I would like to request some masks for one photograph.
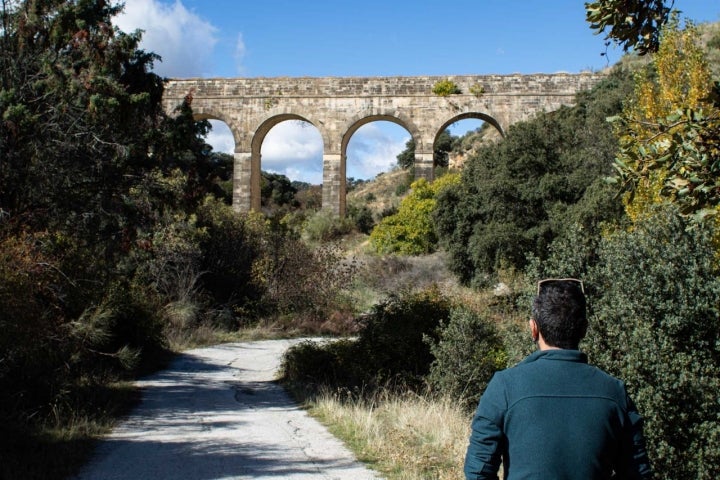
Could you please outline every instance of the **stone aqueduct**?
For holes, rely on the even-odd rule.
[[[163,100],[165,109],[170,113],[188,94],[192,94],[192,108],[197,119],[216,119],[225,122],[232,132],[235,140],[233,185],[233,206],[237,211],[260,210],[261,145],[269,130],[280,122],[293,119],[307,121],[319,130],[323,141],[323,171],[322,206],[338,215],[345,215],[346,150],[352,134],[364,124],[379,120],[394,122],[408,130],[416,143],[415,175],[433,180],[433,147],[436,137],[451,124],[462,119],[473,118],[488,122],[503,134],[510,125],[542,111],[551,111],[572,103],[577,92],[591,87],[603,77],[599,74],[582,73],[578,74],[557,74],[464,76],[276,78],[173,79],[167,83]],[[432,93],[433,86],[440,80],[450,80],[458,86],[461,93],[443,97]]]

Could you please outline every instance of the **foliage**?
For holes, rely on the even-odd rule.
[[[288,350],[283,359],[283,379],[290,381],[300,381],[335,388],[359,389],[367,394],[383,387],[418,388],[422,386],[424,376],[428,374],[433,357],[427,339],[437,340],[437,329],[443,320],[447,320],[450,310],[450,301],[434,286],[422,291],[393,295],[372,307],[370,312],[359,319],[359,330],[357,340],[336,343],[332,342],[321,344],[301,344]]]
[[[456,83],[448,79],[440,80],[435,83],[432,88],[432,93],[442,97],[446,97],[451,95],[458,94],[462,93],[460,89]]]
[[[302,235],[306,240],[320,242],[325,242],[335,240],[348,233],[352,230],[353,224],[352,220],[348,217],[342,218],[328,210],[320,210],[309,216],[302,228]]]
[[[424,179],[420,179],[412,183],[410,193],[402,201],[397,213],[383,218],[379,224],[372,231],[370,237],[372,246],[380,253],[398,253],[414,255],[433,252],[437,246],[437,236],[431,215],[435,207],[438,194],[459,181],[459,174],[449,174],[430,183]]]
[[[207,297],[215,309],[230,310],[243,321],[247,321],[251,311],[260,301],[264,293],[264,287],[253,280],[252,274],[254,264],[266,254],[267,227],[260,214],[254,213],[240,215],[222,201],[208,197],[197,211],[197,228],[200,230],[192,235],[197,235],[201,256],[197,272],[197,288]]]
[[[523,269],[528,253],[543,257],[552,239],[562,234],[569,225],[579,221],[588,229],[603,219],[616,218],[618,211],[606,189],[598,185],[610,171],[610,165],[616,151],[616,140],[605,118],[621,111],[623,100],[631,88],[632,80],[627,71],[616,70],[590,91],[578,94],[574,107],[567,107],[511,126],[504,141],[482,147],[466,161],[459,185],[440,192],[433,221],[442,245],[450,255],[450,267],[464,283],[487,284],[498,269],[503,267]],[[604,210],[575,206],[586,201]]]
[[[474,95],[479,98],[483,96],[485,93],[485,88],[480,84],[475,84],[470,87],[470,93]]]
[[[293,184],[285,175],[267,172],[262,172],[261,181],[261,202],[264,207],[278,207],[287,206],[296,207],[299,205],[295,197],[298,190]]]
[[[717,215],[720,207],[720,103],[720,90],[716,89],[714,100],[709,67],[698,41],[698,32],[691,23],[681,30],[674,16],[661,36],[660,47],[648,70],[638,78],[634,101],[628,104],[621,116],[615,118],[621,148],[615,161],[617,173],[615,179],[626,193],[625,200],[628,214],[635,220],[658,203],[668,201],[675,203],[684,215],[692,215],[698,221]]]
[[[403,295],[392,295],[385,301],[374,306],[369,314],[362,318],[358,341],[359,353],[368,371],[372,372],[382,379],[399,381],[403,384],[412,384],[418,381],[429,372],[433,357],[427,339],[437,340],[437,330],[442,321],[447,320],[451,306],[449,300],[441,294],[436,285],[425,290]]]
[[[534,278],[572,275],[584,279],[590,314],[589,336],[581,345],[593,363],[624,380],[645,421],[645,433],[652,464],[658,479],[694,478],[713,479],[719,467],[720,411],[717,401],[717,392],[720,387],[720,302],[720,279],[711,229],[693,224],[670,206],[662,205],[637,222],[631,231],[619,229],[602,237],[589,237],[579,228],[572,236],[553,242],[551,255],[542,262],[537,262],[528,274]]]
[[[716,395],[720,387],[720,303],[720,278],[710,230],[692,227],[672,210],[665,209],[636,225],[636,229],[629,233],[619,232],[602,243],[599,250],[600,261],[587,277],[593,293],[591,327],[587,349],[593,361],[626,381],[639,409],[646,419],[646,432],[651,460],[658,479],[686,478],[713,479],[720,468],[720,409]]]
[[[298,188],[298,192],[295,196],[295,200],[297,200],[300,209],[308,211],[312,211],[319,210],[322,205],[322,190],[320,185],[306,185],[308,184],[298,186],[299,182],[293,182],[292,184]]]
[[[372,230],[375,224],[375,222],[371,210],[365,205],[358,207],[352,204],[348,206],[347,217],[354,225],[358,231],[364,234],[369,234]]]
[[[350,332],[349,318],[352,313],[352,306],[345,301],[347,289],[351,286],[357,268],[353,259],[346,259],[341,248],[337,244],[325,243],[313,248],[291,234],[280,224],[268,221],[262,240],[262,255],[253,262],[251,277],[255,283],[263,289],[262,308],[266,314],[293,315],[297,321],[290,327],[301,330],[320,331],[328,333]]]
[[[410,189],[410,184],[404,182],[399,184],[398,184],[394,192],[397,197],[401,197],[407,193]]]
[[[433,146],[433,162],[435,166],[447,167],[449,162],[449,154],[453,149],[459,137],[451,135],[448,130],[443,130],[437,137]],[[401,153],[397,155],[397,162],[400,167],[404,169],[408,169],[412,168],[415,162],[415,142],[412,138],[406,142],[405,149]]]
[[[494,372],[505,367],[507,360],[502,341],[493,321],[466,308],[458,307],[450,312],[449,320],[440,324],[438,338],[430,347],[434,359],[432,363],[428,381],[434,390],[450,396],[467,409],[475,407]]]
[[[37,244],[43,238],[24,235],[16,238],[4,239],[0,244],[0,327],[3,333],[0,339],[0,409],[5,420],[25,410],[35,412],[43,405],[52,401],[52,388],[54,377],[68,375],[67,371],[62,367],[62,358],[68,347],[63,340],[62,330],[56,318],[62,314],[63,301],[58,294],[66,280],[53,266],[54,260],[41,252]]]
[[[340,339],[326,342],[320,342],[309,340],[297,344],[288,349],[281,360],[280,371],[283,380],[292,384],[300,384],[320,389],[324,386],[352,386],[361,385],[365,370],[357,358],[357,348],[356,341],[348,339]]]
[[[162,109],[163,79],[150,72],[156,56],[138,49],[140,34],[125,34],[112,26],[111,20],[121,9],[106,2],[48,0],[3,2],[0,59],[0,243],[2,247],[0,293],[3,339],[0,343],[0,402],[4,417],[13,417],[29,434],[48,420],[62,425],[72,402],[94,387],[145,367],[165,351],[163,301],[193,293],[193,281],[179,283],[180,263],[194,268],[198,264],[192,213],[208,193],[221,194],[218,184],[227,172],[202,139],[210,125],[193,120],[190,95],[170,117]],[[180,248],[174,253],[154,243],[164,237]]]
[[[621,45],[625,51],[633,49],[641,55],[657,51],[660,42],[659,35],[661,28],[668,20],[671,8],[665,7],[665,0],[598,0],[585,3],[586,13],[586,19],[590,24],[590,28],[599,33],[609,30],[605,37],[608,41],[612,40]]]

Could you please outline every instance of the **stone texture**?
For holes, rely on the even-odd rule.
[[[379,120],[395,122],[408,130],[416,144],[416,175],[433,180],[432,152],[434,140],[447,126],[461,119],[474,118],[487,122],[503,134],[512,123],[528,119],[539,112],[556,110],[562,106],[572,104],[576,93],[590,88],[602,78],[602,73],[563,74],[389,77],[313,77],[172,79],[167,82],[163,100],[166,111],[170,112],[189,94],[193,95],[192,106],[197,119],[216,119],[225,122],[233,133],[235,141],[234,208],[240,212],[260,207],[260,153],[262,142],[271,128],[280,122],[294,119],[307,121],[317,128],[323,138],[323,207],[341,216],[345,214],[345,178],[347,145],[353,133],[364,124]],[[432,93],[432,87],[440,80],[452,80],[460,89],[460,93],[443,98]]]

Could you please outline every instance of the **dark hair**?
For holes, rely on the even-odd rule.
[[[542,284],[537,296],[534,300],[532,308],[532,317],[536,322],[545,342],[550,346],[566,349],[578,349],[579,343],[586,334],[588,324],[586,314],[586,300],[580,283],[575,281],[559,280],[546,282]]]

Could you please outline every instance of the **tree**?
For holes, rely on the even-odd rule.
[[[720,468],[720,405],[717,401],[717,392],[720,386],[720,277],[712,229],[705,225],[694,225],[673,206],[664,204],[655,206],[653,214],[640,217],[632,229],[617,229],[604,235],[590,235],[578,228],[574,235],[556,240],[550,247],[550,255],[541,261],[537,258],[525,273],[532,278],[575,276],[584,280],[589,306],[589,332],[581,347],[588,355],[590,362],[623,379],[644,418],[648,452],[657,479],[670,480],[681,478],[715,479]]]
[[[142,359],[163,348],[162,319],[155,285],[141,282],[137,271],[163,254],[152,242],[163,223],[187,220],[216,182],[218,174],[204,139],[210,124],[193,120],[191,95],[169,117],[162,107],[163,79],[150,71],[158,56],[139,50],[140,33],[124,34],[111,24],[121,7],[102,0],[3,1],[1,5],[0,52],[0,243],[7,254],[0,258],[0,272],[17,271],[16,275],[0,275],[0,329],[9,334],[0,345],[0,406],[9,416],[28,411],[41,420],[46,409],[63,404],[76,385],[109,378],[123,360]],[[10,298],[15,306],[28,305],[28,310],[5,308]]]
[[[567,107],[511,126],[504,141],[479,148],[475,155],[466,160],[460,184],[438,195],[435,223],[441,244],[449,253],[451,269],[466,283],[482,284],[490,280],[499,268],[524,268],[529,252],[544,258],[550,242],[565,231],[569,224],[577,222],[590,229],[595,228],[600,220],[614,217],[619,214],[611,195],[601,184],[605,176],[611,173],[610,166],[616,152],[616,140],[605,118],[621,111],[623,100],[632,87],[632,79],[627,72],[618,69],[591,91],[579,94],[574,107]],[[590,202],[593,208],[580,206]]]
[[[3,121],[0,125],[0,204],[8,216],[9,228],[55,229],[96,251],[93,256],[106,259],[108,268],[133,245],[134,241],[168,208],[192,209],[206,193],[212,172],[207,147],[201,137],[207,132],[208,123],[193,121],[189,97],[172,119],[164,114],[162,107],[163,80],[149,71],[158,56],[138,49],[140,34],[125,34],[112,27],[111,19],[120,9],[103,1],[55,2],[17,2],[3,6],[2,63],[0,105]]]
[[[262,205],[266,207],[281,207],[287,205],[296,207],[298,203],[295,199],[298,190],[289,179],[285,175],[268,172],[262,172],[261,179],[261,195]]]
[[[720,384],[720,332],[718,328],[720,285],[711,229],[694,227],[671,208],[661,208],[655,215],[639,221],[632,232],[618,232],[601,243],[598,254],[600,261],[587,278],[594,292],[592,317],[587,352],[592,361],[625,380],[645,420],[648,451],[657,478],[671,480],[679,478],[715,479],[720,468],[720,406],[716,400]]]
[[[434,252],[437,247],[437,235],[432,217],[432,213],[436,205],[436,196],[441,192],[459,181],[459,176],[455,174],[448,174],[430,183],[425,179],[419,179],[412,183],[410,194],[403,199],[396,214],[385,217],[372,231],[370,237],[371,244],[379,253],[397,253],[415,255]]]
[[[433,156],[434,166],[447,167],[449,160],[449,153],[452,151],[454,144],[458,139],[458,137],[453,136],[445,129],[437,138],[434,145]],[[415,142],[412,138],[407,141],[405,150],[398,154],[397,159],[398,165],[404,169],[409,169],[414,165],[415,159]]]
[[[661,28],[668,20],[671,8],[667,7],[664,0],[600,0],[592,2],[585,2],[586,18],[592,29],[599,33],[609,30],[605,37],[609,46],[610,41],[614,41],[621,45],[625,51],[633,49],[641,55],[657,51],[660,42],[659,37]],[[669,3],[672,6],[674,0]]]
[[[615,120],[621,148],[615,161],[616,179],[625,193],[625,201],[628,213],[634,220],[650,210],[654,203],[671,202],[677,204],[683,214],[693,216],[698,221],[717,216],[720,206],[720,105],[720,88],[712,84],[710,71],[703,51],[699,44],[698,32],[691,22],[681,29],[677,17],[673,16],[661,36],[660,46],[649,67],[639,76],[633,100]]]

